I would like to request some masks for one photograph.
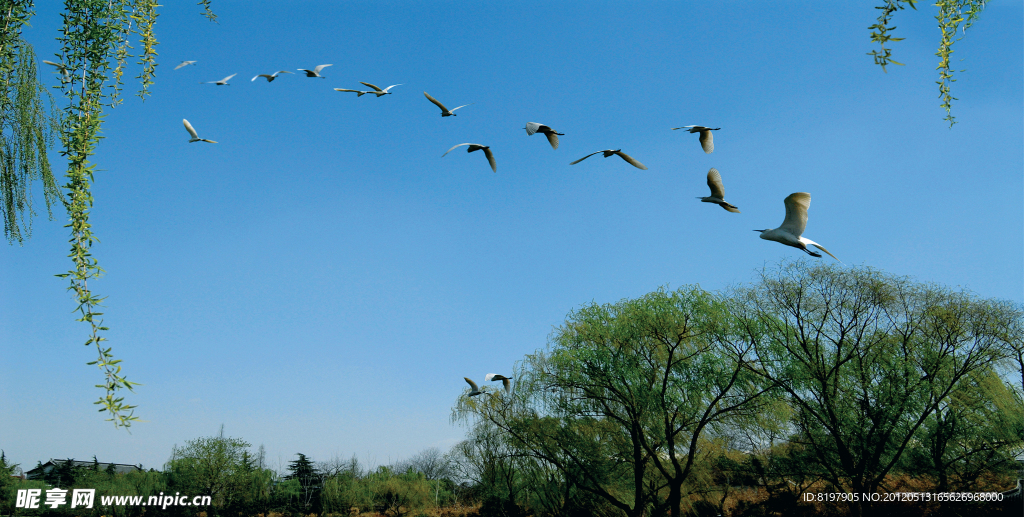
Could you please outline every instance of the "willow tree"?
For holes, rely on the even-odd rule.
[[[723,300],[696,287],[669,292],[660,291],[612,305],[590,305],[573,312],[554,334],[549,351],[529,356],[517,373],[516,390],[474,400],[462,396],[455,412],[456,418],[474,416],[489,422],[508,435],[512,447],[553,466],[572,484],[631,517],[668,513],[678,517],[686,484],[691,481],[697,468],[715,449],[709,442],[735,426],[754,423],[770,402],[765,393],[774,386],[747,364],[747,341],[735,332],[735,321]]]
[[[911,474],[928,476],[935,480],[935,492],[962,491],[985,491],[992,487],[982,485],[985,475],[1001,470],[1009,475],[1017,466],[1014,458],[1024,443],[1024,400],[1016,390],[991,368],[973,373],[955,389],[948,401],[941,404],[926,422],[918,439],[919,446],[910,452],[906,468]]]
[[[31,48],[21,40],[21,31],[33,15],[34,0],[0,0],[0,10],[4,17],[0,37],[0,79],[5,95],[0,106],[0,137],[0,200],[4,205],[5,234],[9,241],[20,241],[31,229],[31,185],[36,180],[42,181],[48,211],[60,194],[45,157],[46,149],[52,139],[51,131],[58,123],[63,155],[69,160],[62,200],[69,219],[72,269],[58,276],[69,280],[68,290],[73,292],[77,303],[78,320],[90,325],[85,345],[95,347],[98,359],[87,364],[99,366],[103,375],[103,383],[96,386],[105,391],[96,403],[116,426],[129,427],[134,420],[134,405],[125,404],[121,389],[131,390],[136,383],[126,380],[110,348],[104,345],[102,313],[96,311],[103,299],[92,292],[88,283],[104,272],[90,252],[96,240],[89,217],[93,204],[91,186],[94,181],[95,164],[90,161],[99,143],[104,110],[121,104],[122,79],[131,58],[138,57],[140,89],[137,95],[144,100],[155,77],[157,42],[153,31],[159,6],[156,0],[65,0],[61,33],[57,39],[61,44],[58,70],[62,77],[59,88],[67,102],[61,114],[45,115],[39,98],[43,88],[36,79],[34,58]],[[209,0],[199,0],[206,16],[214,21]],[[137,56],[132,54],[130,44],[136,36],[141,49]]]
[[[755,372],[784,388],[788,405],[793,408],[796,433],[790,440],[811,452],[808,458],[834,487],[860,494],[877,492],[888,474],[894,470],[910,447],[915,446],[928,421],[951,402],[957,391],[1004,358],[1006,330],[1023,316],[1008,304],[979,299],[971,294],[891,276],[869,268],[844,268],[798,262],[762,272],[761,283],[736,293],[757,359]],[[855,503],[857,514],[862,514],[865,502]]]
[[[956,37],[958,29],[964,35],[977,19],[980,12],[985,6],[986,0],[937,0],[935,5],[938,9],[937,19],[941,37],[938,49],[935,55],[939,57],[939,76],[938,85],[942,102],[940,106],[946,110],[945,120],[949,121],[951,128],[956,119],[951,114],[952,101],[957,99],[951,95],[951,84],[957,80],[953,77],[954,71],[950,64],[953,44],[961,39]],[[888,34],[897,27],[890,25],[894,14],[908,6],[915,10],[917,0],[885,0],[884,5],[875,8],[882,11],[874,25],[870,26],[872,41],[879,43],[880,49],[867,53],[874,58],[875,64],[880,65],[884,71],[888,64],[904,65],[892,59],[891,48],[886,47],[886,43],[904,40]]]
[[[31,235],[33,215],[33,186],[39,181],[42,185],[47,214],[53,219],[52,207],[60,200],[60,192],[47,159],[47,148],[52,147],[53,135],[57,129],[59,116],[44,105],[44,98],[49,99],[49,94],[37,79],[37,65],[32,46],[21,38],[21,29],[31,15],[30,3],[8,1],[0,5],[5,16],[0,30],[0,204],[2,208],[5,238],[11,243],[21,243]]]

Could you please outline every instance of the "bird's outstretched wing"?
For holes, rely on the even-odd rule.
[[[556,133],[552,132],[546,132],[545,135],[553,149],[557,149],[559,145],[559,141]]]
[[[470,103],[470,104],[459,106],[450,110],[450,112],[454,112],[456,110],[461,109],[459,108],[467,106],[474,103]]]
[[[330,66],[334,66],[331,64],[322,64],[315,67],[314,72],[318,74],[325,68]]]
[[[371,88],[377,92],[385,92],[382,89],[372,84],[364,82],[359,82],[364,85]]]
[[[494,156],[489,147],[484,147],[482,148],[489,163],[491,167],[493,172],[496,172],[496,162]]]
[[[368,92],[356,90],[340,88],[334,88],[335,91],[346,92],[352,92],[357,93],[357,97],[362,95],[366,93],[371,93],[373,92]]]
[[[598,151],[593,153],[592,153],[585,156],[577,160],[570,163],[570,165],[573,165],[578,163],[596,154],[604,152],[605,151]]]
[[[711,194],[712,197],[716,197],[720,199],[724,199],[724,189],[721,176],[718,170],[712,167],[707,174],[707,184],[710,188]]]
[[[480,391],[478,387],[472,380],[467,377],[464,377],[464,380],[470,385],[473,392],[477,392]]]
[[[700,132],[699,141],[705,153],[708,154],[712,153],[714,151],[714,147],[713,136],[711,130],[707,128],[703,128]]]
[[[821,245],[811,240],[801,236],[799,241],[806,245],[812,245],[816,247],[830,256],[841,263],[843,262],[836,257]]]
[[[449,112],[445,106],[427,93],[428,92],[424,92],[425,97],[431,102],[441,109],[444,112]]]
[[[784,221],[779,229],[786,231],[794,236],[799,238],[805,230],[807,222],[807,213],[811,199],[811,194],[804,192],[797,192],[786,197],[784,201],[786,209],[786,215]]]
[[[689,126],[684,126],[675,128],[671,128],[672,130],[685,129],[689,130],[690,133],[696,132],[702,129],[704,127],[700,126],[692,125],[687,125]]]
[[[236,73],[234,74],[232,74],[217,82],[223,82],[225,83],[238,74]]]
[[[183,119],[183,122],[186,129],[190,135],[192,139],[198,139],[198,137],[197,133],[187,119]]]
[[[615,154],[619,155],[623,159],[628,163],[642,170],[647,170],[647,167],[642,164],[628,155],[620,151],[615,151]]]
[[[467,143],[463,143],[454,146],[447,151],[441,156],[443,157],[456,148],[462,146],[467,145],[474,146],[472,145],[477,145],[479,144]]]
[[[532,136],[535,133],[542,127],[545,125],[539,123],[531,122],[527,122],[525,128],[527,134]]]
[[[174,68],[174,70],[176,70],[188,65],[192,65],[196,63],[196,61],[182,61],[181,63]]]

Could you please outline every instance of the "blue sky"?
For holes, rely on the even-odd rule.
[[[515,362],[541,348],[571,309],[693,283],[714,291],[753,281],[759,268],[805,255],[752,233],[782,223],[785,196],[801,190],[813,194],[806,233],[846,263],[970,290],[983,297],[1024,302],[1024,64],[1021,2],[992,2],[955,50],[955,128],[949,129],[939,104],[934,6],[898,13],[893,65],[886,74],[872,63],[868,28],[878,15],[871,2],[784,2],[753,9],[745,2],[281,2],[217,0],[218,24],[207,21],[192,2],[167,2],[156,25],[160,64],[152,97],[142,103],[126,88],[124,105],[108,112],[98,153],[93,227],[101,242],[93,251],[107,275],[89,286],[106,299],[107,336],[129,379],[143,383],[127,401],[140,405],[131,434],[115,429],[94,408],[100,372],[83,364],[94,359],[64,280],[52,276],[70,269],[65,221],[39,219],[25,246],[0,246],[0,341],[0,449],[27,469],[51,457],[89,458],[161,468],[174,445],[219,432],[265,446],[271,463],[285,466],[299,451],[318,461],[355,455],[367,463],[387,463],[435,446],[447,450],[466,430],[449,422],[450,409],[470,378],[510,372]],[[42,60],[54,55],[60,20],[56,2],[41,6],[25,34]],[[722,171],[727,199],[743,211],[737,215],[700,201],[709,167]],[[702,153],[696,135],[668,129],[691,124],[716,126],[714,154]],[[531,120],[565,133],[557,150],[522,129]],[[499,170],[492,174],[482,153],[443,152],[463,141],[491,145]],[[609,147],[622,150],[650,167],[641,172],[616,157],[569,162]],[[286,74],[269,84],[253,75],[329,64],[321,79]],[[335,92],[333,88],[361,89],[360,81],[398,86],[382,98]],[[422,96],[425,90],[449,107],[473,103],[447,118]],[[188,143],[182,119],[219,144]],[[203,85],[236,73],[229,86]],[[56,150],[50,157],[58,172],[66,168]],[[198,64],[172,70],[183,59]]]

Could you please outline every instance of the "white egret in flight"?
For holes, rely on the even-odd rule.
[[[297,69],[306,73],[306,77],[310,77],[325,78],[319,74],[322,70],[322,69],[334,65],[330,64],[323,64],[316,66],[314,70],[301,69]]]
[[[489,146],[471,143],[462,143],[454,146],[444,153],[443,157],[456,148],[461,146],[468,145],[467,153],[470,153],[482,149],[493,171],[496,172],[496,162],[492,152],[489,148]]]
[[[363,91],[350,89],[338,88],[334,88],[335,91],[344,92],[350,92],[357,93],[357,97],[359,97],[365,94],[367,94],[376,93],[372,91]]]
[[[260,74],[252,78],[251,81],[255,81],[257,78],[262,77],[266,78],[267,82],[273,82],[277,78],[278,74],[286,73],[289,74],[293,74],[293,72],[281,70],[271,74]]]
[[[198,142],[198,141],[210,143],[218,143],[212,140],[204,139],[198,137],[197,133],[187,119],[183,119],[184,125],[191,137],[188,143]]]
[[[457,115],[453,112],[456,110],[474,103],[472,103],[465,105],[459,106],[450,110],[449,110],[442,104],[426,92],[423,92],[426,98],[441,109],[441,117],[453,116]]]
[[[720,128],[712,128],[696,125],[690,125],[671,129],[675,130],[682,129],[687,129],[691,133],[700,132],[699,141],[705,153],[711,154],[714,149],[713,137],[711,131],[722,129]]]
[[[483,391],[478,388],[477,384],[467,377],[464,377],[465,381],[470,385],[471,389],[470,393],[467,395],[471,397],[486,393],[488,392]]]
[[[71,81],[71,78],[68,72],[67,65],[63,63],[59,63],[46,60],[42,60],[43,63],[56,67],[62,75],[62,83],[66,83]]]
[[[570,163],[570,165],[576,164],[595,154],[602,153],[605,158],[615,155],[619,156],[628,163],[642,170],[647,170],[646,166],[624,153],[620,150],[606,150],[594,152],[575,161]]]
[[[808,244],[816,247],[838,261],[840,260],[819,244],[802,236],[807,223],[807,213],[811,199],[811,194],[804,192],[797,192],[785,197],[786,216],[781,226],[775,229],[755,230],[761,232],[760,238],[777,242],[800,249],[812,256],[820,258],[820,254],[807,249]]]
[[[498,374],[492,373],[488,373],[485,377],[485,381],[501,381],[506,392],[510,392],[510,384],[511,378]]]
[[[189,65],[195,65],[197,61],[183,61],[173,69],[176,70],[182,68]]]
[[[697,197],[703,202],[716,203],[724,209],[730,212],[736,213],[740,213],[737,207],[730,204],[724,201],[724,189],[721,176],[717,169],[711,168],[707,175],[707,183],[711,191],[711,196],[705,197]]]
[[[226,85],[231,85],[227,82],[236,75],[238,74],[236,73],[222,79],[218,81],[204,82],[199,83],[201,84],[205,84]]]
[[[368,93],[375,93],[377,97],[387,94],[391,94],[390,89],[401,84],[396,84],[389,86],[386,88],[382,89],[372,84],[364,82],[359,82],[362,84],[373,89],[373,92],[365,92]]]
[[[558,135],[564,135],[564,134],[556,132],[548,126],[543,124],[532,122],[527,122],[525,129],[528,135],[532,135],[535,133],[539,132],[545,135],[553,149],[557,149],[559,145]]]

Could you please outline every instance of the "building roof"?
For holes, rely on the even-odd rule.
[[[32,469],[25,472],[26,478],[30,480],[41,478],[50,472],[54,469],[68,461],[72,461],[72,467],[90,468],[94,465],[94,461],[80,461],[72,459],[55,460],[51,458],[50,460]],[[115,473],[119,474],[142,470],[141,465],[135,465],[97,462],[98,470],[105,471],[112,465]]]

